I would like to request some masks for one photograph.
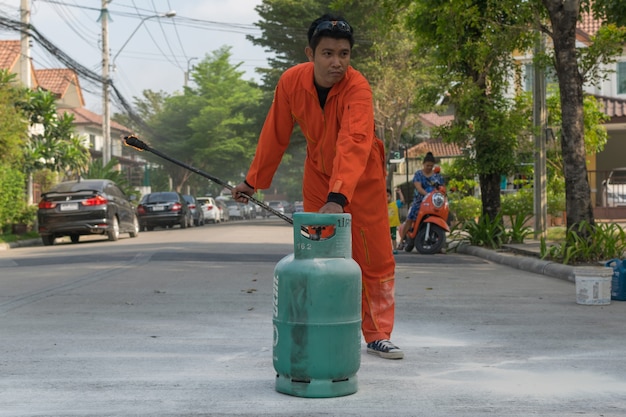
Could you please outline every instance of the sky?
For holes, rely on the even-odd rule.
[[[262,32],[252,24],[260,20],[254,8],[263,0],[112,0],[107,5],[109,12],[109,45],[112,68],[111,76],[114,84],[128,102],[132,104],[134,97],[141,97],[143,90],[164,91],[170,93],[182,90],[185,80],[185,72],[207,56],[224,46],[231,46],[231,64],[241,64],[239,69],[245,72],[243,79],[261,80],[254,68],[266,67],[268,54],[259,46],[255,46],[246,39],[246,35],[259,36]],[[30,0],[31,14],[31,24],[45,37],[77,62],[98,74],[102,74],[102,26],[99,18],[103,0]],[[85,107],[97,113],[102,113],[102,98],[101,86],[80,79],[85,101]],[[31,55],[35,69],[64,68],[63,64],[38,44],[33,42]],[[20,21],[20,0],[0,0],[0,16]],[[0,39],[19,39],[19,34],[0,27]],[[173,18],[162,16],[171,11],[177,12]]]

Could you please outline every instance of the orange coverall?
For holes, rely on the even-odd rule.
[[[305,162],[303,184],[303,203],[305,212],[317,212],[326,203],[329,192],[340,193],[349,201],[343,210],[352,215],[352,256],[362,269],[362,331],[366,342],[382,339],[390,339],[394,321],[394,285],[395,261],[390,247],[385,176],[384,145],[374,134],[373,100],[369,82],[357,71],[349,66],[343,79],[331,88],[323,110],[320,105],[314,82],[313,63],[303,63],[288,69],[281,77],[275,91],[274,100],[261,132],[254,159],[245,180],[257,189],[268,189],[271,185],[272,179],[288,146],[295,123],[299,125],[307,141],[307,156]]]

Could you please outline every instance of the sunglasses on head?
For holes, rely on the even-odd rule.
[[[323,21],[317,25],[313,33],[312,37],[316,37],[319,33],[326,30],[344,32],[348,34],[352,34],[352,29],[348,23],[344,21],[338,21]]]

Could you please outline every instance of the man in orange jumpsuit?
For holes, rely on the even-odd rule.
[[[299,125],[307,141],[307,156],[305,162],[303,184],[304,211],[326,213],[350,213],[352,217],[352,231],[353,257],[362,269],[362,329],[368,352],[389,359],[401,359],[405,354],[390,341],[394,320],[395,263],[390,245],[386,194],[384,145],[374,134],[373,96],[369,84],[360,73],[350,66],[350,57],[353,44],[353,30],[345,20],[338,16],[324,15],[312,23],[308,31],[309,45],[304,50],[310,62],[297,65],[284,72],[277,85],[273,102],[260,135],[254,159],[244,181],[232,190],[233,198],[241,202],[247,202],[245,195],[252,195],[256,190],[270,188],[273,177],[288,146],[295,123]]]

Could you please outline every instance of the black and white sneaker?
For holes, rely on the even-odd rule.
[[[398,347],[393,344],[390,340],[382,339],[371,342],[367,344],[367,352],[371,354],[377,355],[383,358],[388,359],[403,359],[404,355],[403,351]]]

